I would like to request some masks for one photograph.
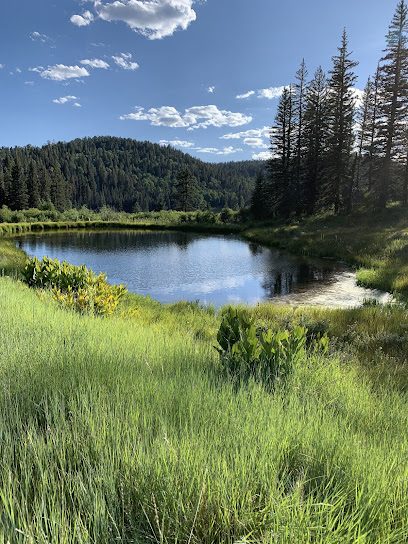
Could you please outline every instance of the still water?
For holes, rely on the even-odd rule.
[[[272,301],[279,304],[305,304],[343,307],[361,304],[365,298],[378,298],[382,303],[390,299],[387,293],[362,288],[356,285],[355,274],[343,264],[329,260],[298,257],[243,241],[233,236],[221,236],[165,231],[119,231],[55,232],[17,237],[14,241],[31,256],[56,258],[77,265],[85,264],[96,273],[106,272],[109,282],[117,284],[127,284],[130,291],[151,297],[164,303],[174,302],[180,300],[199,301],[204,304],[213,304],[217,307],[229,303],[255,304],[264,301]]]

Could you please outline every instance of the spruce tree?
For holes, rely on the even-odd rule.
[[[270,189],[270,199],[272,210],[272,214],[276,216],[287,216],[296,209],[296,203],[297,195],[294,194],[293,179],[293,160],[295,148],[293,93],[292,87],[285,87],[279,101],[277,112],[275,119],[275,124],[271,132],[271,150],[273,154],[273,158],[269,160],[267,165],[269,172],[270,181],[269,185]]]
[[[296,210],[298,212],[302,211],[303,189],[304,159],[305,154],[303,133],[304,129],[304,120],[307,85],[307,79],[308,73],[306,67],[305,60],[302,59],[301,65],[296,74],[296,82],[294,86],[295,92],[295,109],[294,107],[296,124],[296,159],[295,170],[294,189],[297,195]]]
[[[177,177],[177,181],[175,186],[176,190],[176,194],[177,206],[179,210],[186,212],[192,210],[196,189],[195,179],[192,176],[190,170],[185,168],[178,173]]]
[[[23,173],[19,157],[16,155],[11,171],[10,205],[11,210],[22,210],[28,208],[28,197],[25,177]]]
[[[38,178],[35,166],[35,162],[31,161],[28,169],[27,176],[28,203],[30,208],[38,208],[40,204],[40,196]]]
[[[268,187],[266,182],[265,175],[263,170],[261,170],[258,175],[255,182],[255,188],[252,196],[250,209],[253,216],[257,219],[263,219],[267,218],[270,213],[270,209],[268,205],[269,196],[268,191]]]
[[[307,88],[304,118],[304,126],[303,137],[305,149],[305,161],[303,211],[309,215],[313,214],[317,209],[319,197],[321,193],[324,170],[324,160],[327,143],[328,121],[327,89],[326,78],[324,72],[320,66],[316,71],[313,79],[309,84]]]
[[[338,49],[339,53],[332,57],[333,65],[328,83],[329,91],[328,99],[329,113],[329,131],[326,170],[327,183],[326,190],[326,202],[333,207],[336,214],[342,209],[349,210],[351,205],[350,199],[352,181],[351,172],[351,160],[350,156],[354,141],[353,126],[355,103],[353,88],[356,78],[353,69],[358,63],[350,59],[351,54],[348,50],[348,41],[345,29],[343,32],[341,45]]]
[[[393,161],[401,158],[404,152],[405,126],[408,114],[408,9],[405,0],[401,0],[398,4],[386,37],[387,46],[384,51],[385,55],[380,59],[380,113],[377,124],[378,146],[381,154],[383,166],[379,177],[377,190],[378,196],[378,204],[380,208],[385,208],[389,195],[391,180],[391,174]]]

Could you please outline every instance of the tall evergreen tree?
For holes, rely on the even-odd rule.
[[[20,210],[28,208],[28,196],[26,182],[22,169],[19,157],[16,155],[11,171],[11,181],[10,196],[9,200],[10,204],[10,208],[14,210]]]
[[[296,209],[296,196],[293,190],[293,159],[295,147],[293,91],[291,87],[285,87],[279,101],[277,112],[275,119],[275,124],[271,132],[271,150],[273,154],[273,158],[268,161],[268,167],[270,179],[270,200],[272,208],[272,215],[278,215],[287,216]]]
[[[263,170],[261,170],[258,175],[255,182],[255,188],[252,196],[251,203],[251,212],[256,219],[263,219],[267,218],[270,213],[270,209],[268,205],[269,196],[268,191],[268,186],[266,182],[265,175]]]
[[[324,170],[324,160],[327,143],[328,121],[327,91],[326,78],[321,66],[316,71],[313,79],[307,87],[306,100],[304,118],[304,128],[303,135],[305,150],[305,164],[303,208],[305,212],[309,215],[313,214],[316,210],[319,197],[321,192]]]
[[[328,83],[329,91],[328,99],[329,115],[329,131],[326,170],[327,183],[326,192],[326,200],[328,204],[333,206],[336,214],[343,208],[349,211],[351,204],[350,200],[352,181],[350,155],[354,141],[353,126],[355,103],[353,88],[356,78],[353,69],[358,63],[350,59],[351,54],[348,50],[348,41],[345,29],[343,32],[341,45],[338,49],[338,55],[332,57],[333,65]]]
[[[378,203],[380,208],[385,208],[389,194],[393,160],[400,159],[404,154],[405,125],[408,113],[408,9],[405,0],[401,0],[398,4],[386,37],[387,43],[385,54],[380,61],[380,72],[381,76],[380,87],[380,113],[377,124],[378,144],[383,161],[383,167],[378,182]]]
[[[296,74],[296,82],[294,86],[295,92],[295,107],[296,133],[296,159],[295,172],[294,187],[297,197],[297,202],[296,204],[297,212],[300,212],[302,208],[303,192],[303,185],[304,163],[305,153],[303,133],[304,129],[304,120],[307,85],[307,79],[308,73],[306,67],[305,61],[303,58],[300,67]]]
[[[367,189],[369,193],[372,190],[375,163],[374,162],[377,156],[378,149],[377,148],[377,140],[376,136],[377,132],[377,125],[379,113],[379,96],[380,74],[380,69],[378,65],[372,85],[368,106],[367,121],[367,141],[364,147],[365,152],[367,156],[368,165],[367,180]]]
[[[28,204],[30,208],[38,208],[40,204],[40,195],[38,179],[35,163],[31,161],[28,169],[27,176]]]
[[[176,189],[176,196],[178,209],[185,212],[190,211],[193,207],[193,203],[195,195],[196,187],[195,179],[193,178],[189,169],[185,168],[179,172],[177,176]]]

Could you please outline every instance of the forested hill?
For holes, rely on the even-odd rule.
[[[176,208],[176,177],[181,170],[187,168],[197,181],[194,208],[204,208],[241,207],[249,204],[254,187],[254,179],[265,164],[261,161],[247,161],[216,164],[203,162],[169,146],[165,147],[152,143],[114,137],[94,137],[74,140],[70,142],[49,143],[41,148],[33,147],[0,148],[0,206],[6,205],[13,209],[22,209],[50,202],[60,211],[73,207],[87,206],[91,209],[98,209],[105,205],[118,210],[132,211]]]

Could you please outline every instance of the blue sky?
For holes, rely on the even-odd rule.
[[[397,3],[391,0],[294,0],[285,3],[277,0],[4,0],[0,22],[0,146],[42,145],[50,141],[67,141],[80,137],[102,135],[120,136],[172,145],[203,160],[212,162],[264,158],[268,152],[268,128],[273,124],[280,88],[291,83],[304,56],[310,77],[320,63],[325,71],[331,69],[331,58],[337,51],[343,28],[347,29],[353,59],[358,61],[358,88],[363,89],[368,76],[374,72],[384,46],[386,33]]]

